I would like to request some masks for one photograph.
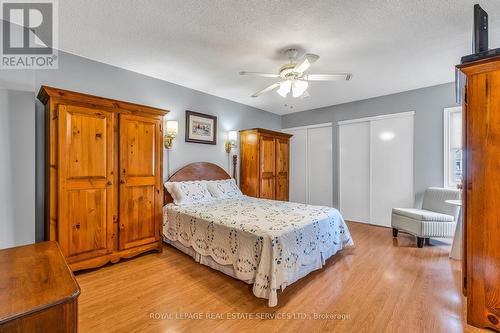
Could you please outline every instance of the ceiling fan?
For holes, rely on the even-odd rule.
[[[252,72],[242,71],[238,74],[243,75],[248,75],[272,78],[280,78],[281,80],[253,94],[251,97],[257,97],[267,92],[277,89],[277,93],[285,99],[291,91],[293,98],[302,97],[309,97],[310,95],[307,91],[308,85],[308,81],[327,81],[350,80],[353,74],[347,73],[321,74],[305,74],[312,64],[318,60],[319,56],[314,54],[308,53],[299,61],[297,59],[298,51],[295,49],[287,49],[286,53],[290,61],[289,63],[282,66],[277,74],[271,73]]]

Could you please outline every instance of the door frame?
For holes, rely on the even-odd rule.
[[[311,203],[310,202],[310,189],[309,168],[309,163],[308,159],[309,155],[309,137],[306,132],[306,194],[307,204]],[[332,121],[327,123],[323,123],[311,125],[301,126],[289,128],[281,129],[285,132],[287,131],[302,130],[306,130],[327,127],[331,127],[332,132],[333,130],[333,125]],[[333,177],[333,159],[335,155],[332,150],[332,179]],[[333,197],[333,181],[332,183],[332,199]],[[289,168],[291,167],[291,163],[290,163]],[[333,137],[333,132],[332,133],[332,139]],[[289,148],[290,150],[290,145]],[[289,160],[290,161],[290,157]]]

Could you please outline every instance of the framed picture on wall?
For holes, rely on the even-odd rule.
[[[211,115],[190,111],[186,111],[186,122],[185,141],[195,143],[209,144],[216,145],[217,131],[217,117]]]

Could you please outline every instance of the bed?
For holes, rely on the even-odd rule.
[[[339,212],[333,208],[295,203],[254,198],[239,194],[230,197],[214,198],[205,201],[174,204],[169,191],[165,191],[163,234],[164,241],[192,257],[198,262],[249,284],[253,284],[253,292],[256,297],[268,299],[269,307],[277,306],[277,292],[324,265],[326,260],[345,247],[354,245],[348,228]],[[185,184],[202,181],[212,184],[232,178],[222,169],[212,163],[194,163],[186,166],[170,177],[168,184]]]

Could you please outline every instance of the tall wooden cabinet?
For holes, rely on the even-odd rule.
[[[292,135],[284,133],[258,128],[240,131],[240,154],[241,158],[240,167],[240,186],[243,193],[250,196],[261,198],[288,201],[289,195],[289,140]]]
[[[472,325],[500,331],[500,57],[457,66],[466,76],[466,85],[463,106],[464,183],[463,198],[463,262],[464,290],[467,297],[467,322]]]
[[[163,188],[162,181],[162,118],[167,111],[149,107],[42,86],[37,98],[45,105],[46,123],[46,239],[57,241],[72,271],[91,268],[110,262],[116,262],[123,257],[130,257],[146,251],[162,249],[161,238]]]

